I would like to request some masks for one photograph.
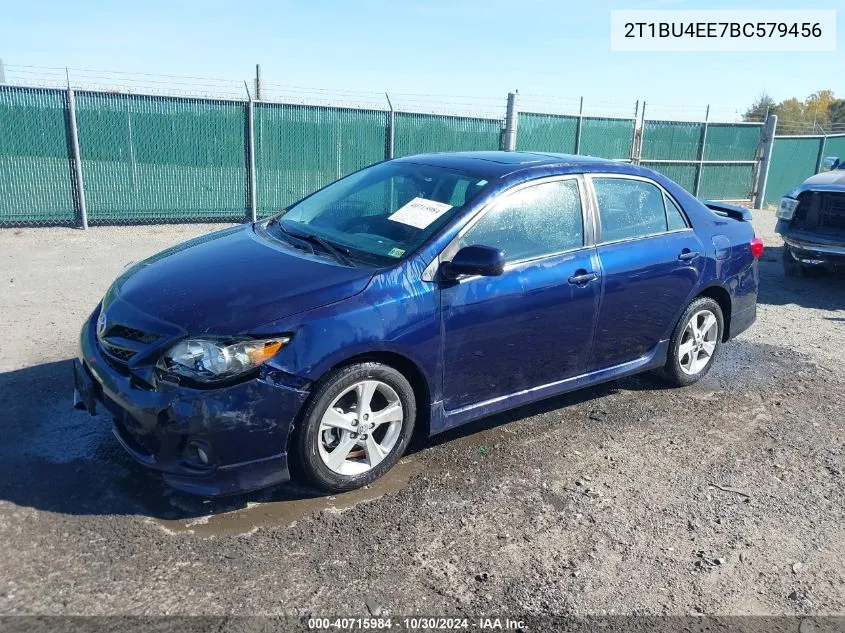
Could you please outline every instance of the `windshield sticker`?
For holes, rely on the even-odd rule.
[[[453,207],[451,205],[418,197],[412,200],[388,217],[388,219],[397,222],[412,226],[420,229],[424,229]]]
[[[399,258],[403,256],[405,252],[405,250],[404,249],[396,248],[392,248],[388,253],[389,257]]]

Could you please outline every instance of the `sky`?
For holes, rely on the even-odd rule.
[[[701,111],[709,103],[716,112],[742,111],[764,90],[778,101],[793,96],[802,98],[819,89],[830,89],[845,98],[845,0],[827,0],[810,8],[837,9],[838,52],[766,53],[653,53],[611,52],[609,36],[610,9],[799,9],[807,5],[799,0],[750,0],[737,2],[680,0],[609,1],[531,0],[333,0],[250,2],[147,0],[140,2],[94,2],[90,0],[42,0],[35,2],[0,0],[0,55],[10,76],[27,66],[133,72],[228,79],[238,83],[253,76],[256,62],[261,64],[265,83],[330,90],[407,93],[502,101],[507,92],[518,89],[522,99],[576,100],[583,95],[586,110],[631,109],[635,100],[647,100],[651,113]]]

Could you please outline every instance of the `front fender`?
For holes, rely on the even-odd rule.
[[[365,354],[385,352],[402,356],[416,366],[427,382],[428,392],[436,397],[439,392],[440,344],[439,309],[439,289],[436,284],[420,281],[421,267],[419,262],[411,261],[405,265],[377,275],[363,292],[340,302],[268,324],[252,331],[255,336],[284,332],[292,334],[290,343],[270,361],[270,366],[309,382],[317,381],[334,367],[351,358]]]

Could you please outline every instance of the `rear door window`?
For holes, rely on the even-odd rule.
[[[597,200],[601,227],[601,241],[606,242],[624,240],[666,232],[668,225],[663,193],[657,186],[644,181],[624,178],[606,178],[598,177],[592,179]]]

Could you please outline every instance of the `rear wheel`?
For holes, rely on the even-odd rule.
[[[671,337],[666,363],[660,372],[667,381],[676,386],[686,386],[698,381],[709,372],[721,342],[724,324],[723,316],[719,303],[708,297],[700,297],[692,302],[683,313]]]
[[[327,492],[339,492],[358,488],[372,482],[392,467],[405,451],[412,435],[416,416],[416,405],[413,390],[405,377],[395,369],[378,363],[366,362],[339,369],[330,373],[318,383],[314,395],[304,413],[301,428],[297,434],[296,443],[303,473],[312,484]]]

